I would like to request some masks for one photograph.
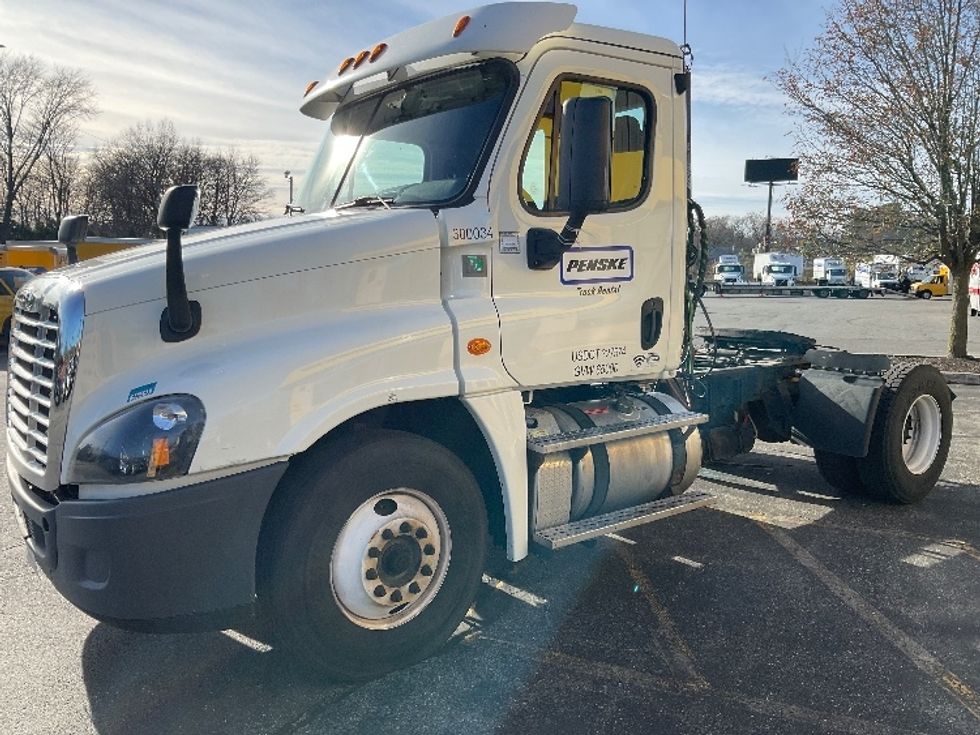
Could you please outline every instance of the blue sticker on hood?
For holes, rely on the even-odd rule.
[[[127,399],[127,403],[152,395],[156,391],[157,382],[145,384],[131,390]]]

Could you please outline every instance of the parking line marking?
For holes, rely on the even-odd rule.
[[[252,638],[232,629],[226,629],[219,632],[230,639],[259,653],[267,653],[273,649],[272,646]]]
[[[816,576],[830,591],[900,650],[916,666],[931,677],[933,681],[952,694],[973,717],[980,721],[980,696],[954,674],[946,668],[942,662],[910,636],[899,628],[826,567],[813,555],[781,529],[759,524],[769,535],[803,566]]]
[[[629,545],[636,545],[636,541],[622,536],[614,533],[605,534],[606,537]]]
[[[703,569],[705,565],[703,563],[692,560],[685,557],[679,556],[674,556],[670,558],[677,562],[695,569]]]
[[[481,581],[492,588],[509,595],[533,607],[540,607],[547,604],[547,599],[543,598],[498,579],[484,574]]]
[[[690,686],[696,689],[707,689],[710,685],[697,669],[692,652],[678,631],[667,610],[656,594],[651,581],[639,566],[629,551],[624,547],[617,547],[616,552],[625,564],[637,590],[642,593],[648,605],[656,617],[659,624],[655,630],[662,638],[671,659],[671,668],[680,670],[687,679]]]

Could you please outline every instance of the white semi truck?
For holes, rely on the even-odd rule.
[[[823,257],[813,259],[813,279],[815,283],[822,286],[831,285],[843,285],[847,283],[847,273],[846,266],[843,260],[836,258]]]
[[[196,188],[182,185],[166,193],[158,217],[168,242],[110,255],[38,277],[17,295],[11,337],[7,407],[7,478],[28,550],[60,593],[84,612],[120,627],[154,631],[222,628],[251,615],[267,622],[296,660],[339,679],[373,676],[430,655],[449,637],[471,604],[484,569],[488,535],[500,540],[510,561],[703,506],[710,498],[690,488],[702,463],[748,450],[756,440],[809,443],[826,480],[845,491],[871,493],[895,502],[914,502],[931,490],[947,460],[952,416],[950,391],[936,370],[818,348],[810,339],[777,332],[717,332],[706,350],[694,350],[693,312],[707,266],[706,248],[691,239],[686,161],[690,78],[679,47],[669,40],[574,23],[574,5],[505,2],[442,18],[346,55],[303,97],[301,112],[323,121],[324,139],[305,180],[299,215],[181,239],[193,219]],[[62,240],[77,242],[80,219],[65,219]]]
[[[783,287],[793,287],[802,276],[804,260],[802,256],[780,252],[755,253],[753,264],[753,277],[764,285]]]
[[[739,284],[744,282],[744,269],[737,255],[731,254],[721,254],[715,266],[713,281],[720,284],[731,285]]]

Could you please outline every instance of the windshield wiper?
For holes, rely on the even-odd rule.
[[[394,197],[386,197],[374,195],[368,195],[355,198],[354,200],[337,205],[333,208],[338,210],[346,208],[370,206],[373,205],[380,205],[390,209],[389,205],[394,202]]]

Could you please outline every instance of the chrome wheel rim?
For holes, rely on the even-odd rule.
[[[931,468],[938,453],[942,438],[942,411],[936,399],[930,395],[920,395],[911,405],[904,420],[902,438],[902,456],[907,469],[913,474],[921,475]]]
[[[433,600],[445,578],[449,564],[451,545],[449,524],[438,503],[422,491],[406,488],[397,488],[374,496],[363,503],[352,513],[338,535],[330,560],[330,579],[333,595],[341,611],[354,623],[366,629],[381,630],[393,628],[408,622],[422,612]]]

